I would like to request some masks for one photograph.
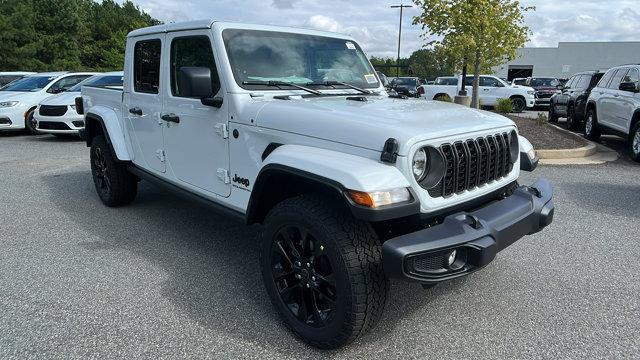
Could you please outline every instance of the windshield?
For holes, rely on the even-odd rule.
[[[29,76],[22,79],[13,82],[2,88],[2,91],[28,92],[33,92],[38,91],[42,89],[48,85],[56,77],[44,76]]]
[[[393,82],[394,85],[408,86],[413,87],[417,87],[417,80],[414,78],[395,78]]]
[[[544,87],[542,86],[550,87],[554,87],[558,85],[559,85],[559,83],[557,79],[553,78],[532,78],[530,84],[530,86],[535,87]]]
[[[246,89],[266,89],[266,86],[255,84],[256,81],[278,81],[299,84],[303,84],[337,81],[347,83],[362,88],[376,88],[380,86],[374,70],[364,54],[357,44],[348,40],[310,35],[264,31],[232,29],[228,29],[223,32],[224,42],[235,79],[238,85]],[[244,82],[253,82],[250,86]]]
[[[457,85],[458,81],[458,79],[456,78],[437,78],[434,84],[437,85]]]
[[[96,75],[86,79],[67,90],[69,92],[80,92],[82,86],[107,87],[123,87],[123,75]]]
[[[526,83],[527,79],[515,79],[514,81],[513,79],[513,84],[516,85],[526,85]]]

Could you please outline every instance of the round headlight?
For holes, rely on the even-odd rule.
[[[415,178],[418,182],[423,178],[426,173],[427,167],[427,155],[424,149],[422,148],[415,153],[413,158],[412,169]]]

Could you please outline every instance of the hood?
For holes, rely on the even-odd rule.
[[[37,105],[42,100],[52,96],[52,95],[43,91],[31,92],[22,92],[4,91],[0,91],[0,101],[8,101],[15,100],[28,105],[33,106]]]
[[[62,93],[52,96],[44,100],[39,104],[44,105],[64,105],[68,106],[71,105],[75,105],[75,99],[81,95],[81,92],[62,92]]]
[[[267,103],[261,107],[256,117],[256,122],[258,126],[314,137],[369,149],[380,152],[387,138],[395,138],[400,144],[399,155],[406,155],[413,144],[421,141],[456,135],[510,126],[514,126],[512,121],[500,115],[455,104],[437,101],[401,99],[395,99],[384,96],[369,96],[367,101],[347,100],[345,96],[317,98],[294,98],[290,100],[263,100]]]
[[[556,87],[548,86],[539,86],[537,87],[532,87],[537,91],[556,91],[557,89]]]

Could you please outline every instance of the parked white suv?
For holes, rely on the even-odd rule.
[[[247,223],[264,225],[260,246],[262,278],[269,297],[286,324],[305,341],[321,348],[334,348],[346,344],[372,328],[381,318],[391,278],[416,282],[429,286],[475,272],[493,260],[497,253],[524,236],[538,232],[552,221],[554,209],[551,185],[543,179],[530,186],[518,186],[521,167],[530,171],[535,163],[535,152],[519,134],[513,122],[501,115],[441,102],[404,100],[389,97],[360,46],[350,36],[312,30],[222,22],[198,21],[163,25],[133,31],[127,38],[123,91],[83,86],[81,112],[86,112],[83,136],[90,147],[90,165],[97,194],[106,206],[126,205],[135,199],[138,181],[145,179],[208,204]]]
[[[34,113],[37,106],[40,102],[49,97],[67,90],[81,81],[95,74],[89,73],[51,72],[53,73],[40,73],[33,75],[27,76],[11,83],[0,90],[0,130],[11,130],[26,129],[32,133],[37,133]]]
[[[479,97],[483,106],[494,106],[499,98],[512,99],[513,106],[515,111],[521,111],[535,106],[535,89],[524,86],[515,86],[507,83],[498,77],[487,75],[481,75],[479,86]],[[452,99],[458,94],[461,88],[462,76],[456,77],[438,77],[433,85],[422,85],[423,91],[419,92],[428,100],[436,100],[445,95]],[[473,76],[467,76],[465,85],[468,94],[472,94]]]
[[[602,133],[618,135],[628,140],[630,154],[633,160],[640,162],[640,65],[626,65],[609,69],[591,92],[587,105],[587,116],[585,122],[584,136],[591,140],[597,140]]]
[[[123,82],[123,72],[112,72],[95,75],[84,80],[72,87],[68,90],[57,95],[49,97],[41,102],[34,113],[38,131],[44,133],[48,133],[61,136],[78,134],[78,130],[84,128],[84,116],[76,111],[76,98],[80,97],[82,86],[103,87],[107,87],[121,90]]]

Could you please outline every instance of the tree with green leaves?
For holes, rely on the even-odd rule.
[[[524,13],[535,8],[521,6],[519,1],[513,0],[415,0],[416,4],[422,9],[422,13],[414,18],[413,23],[421,25],[424,32],[422,36],[426,38],[437,37],[428,44],[438,48],[456,58],[456,64],[458,68],[464,63],[463,58],[472,61],[474,74],[472,106],[477,108],[479,104],[478,98],[479,76],[481,71],[502,64],[515,58],[518,50],[527,42],[530,31],[524,23]]]
[[[135,29],[161,23],[142,11],[130,1],[120,4],[112,0],[95,1],[91,0],[0,0],[0,71],[18,71],[87,70],[107,71],[123,69],[126,34]]]

